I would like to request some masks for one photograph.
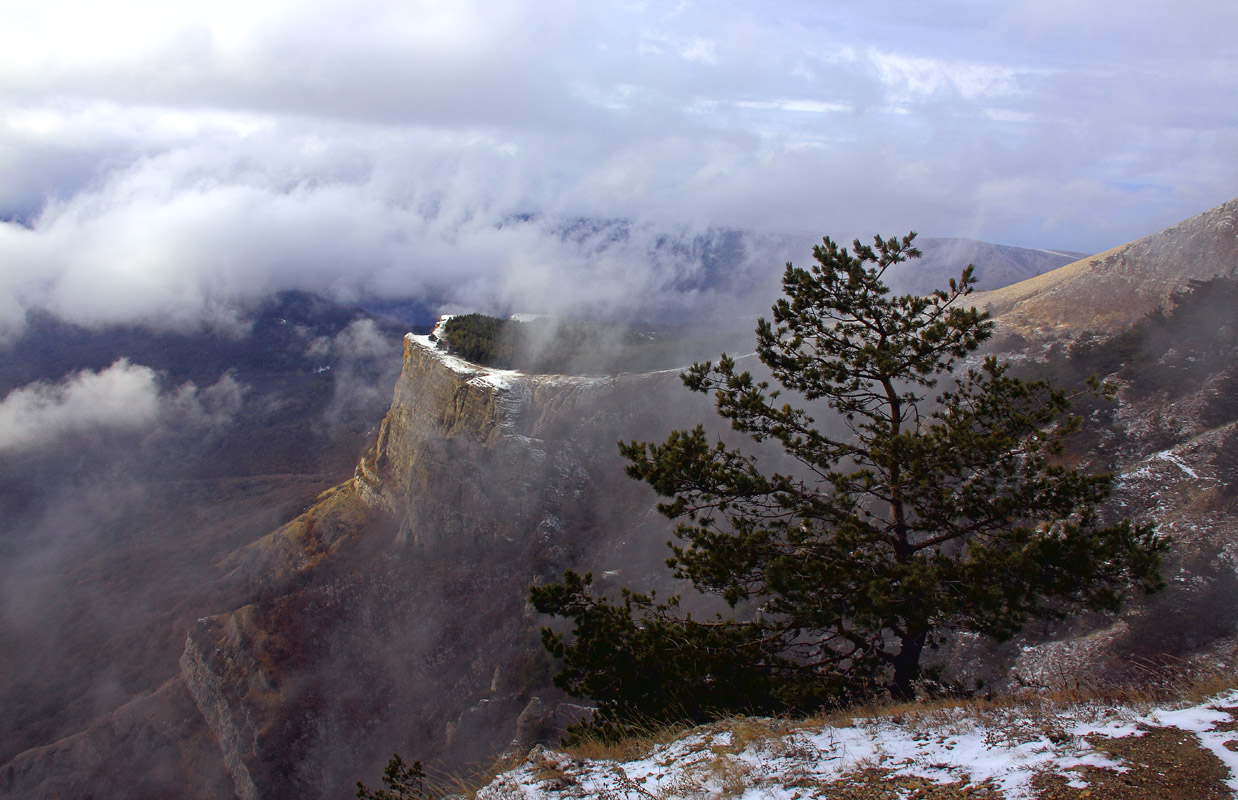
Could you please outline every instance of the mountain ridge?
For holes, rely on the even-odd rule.
[[[192,797],[326,797],[345,791],[356,778],[375,774],[392,750],[458,765],[509,746],[521,730],[520,747],[550,737],[572,713],[566,698],[549,688],[551,666],[535,640],[538,624],[524,601],[528,582],[555,578],[566,566],[593,568],[604,588],[657,581],[669,532],[646,487],[627,479],[613,445],[617,439],[659,439],[667,429],[711,418],[708,399],[685,394],[673,371],[624,377],[580,378],[512,374],[454,363],[425,338],[409,334],[388,411],[349,479],[321,493],[307,511],[219,557],[222,580],[243,602],[190,626],[176,678],[115,712],[136,722],[109,739],[109,758],[88,753],[74,736],[22,754],[0,770],[0,790],[15,797],[46,795],[50,787],[123,786],[123,772],[166,762],[145,796],[156,797],[198,774],[207,778]],[[1047,640],[1078,642],[1121,622],[1129,627],[1105,639],[1120,649],[1094,649],[1078,673],[1120,656],[1140,622],[1084,619],[1074,629],[1039,631],[1004,650],[971,651],[960,645],[942,658],[1006,665]],[[1138,444],[1122,457],[1126,473],[1175,464],[1149,448],[1157,439],[1144,428],[1157,406],[1123,405],[1122,434]],[[1200,497],[1184,485],[1167,498],[1168,518],[1185,527],[1201,524]],[[1204,475],[1229,433],[1179,458]],[[1225,548],[1231,531],[1224,527],[1193,546],[1202,560]],[[1148,488],[1133,480],[1121,500],[1147,499]],[[120,717],[108,716],[87,728],[96,740]],[[1188,615],[1194,595],[1175,594]],[[204,755],[201,742],[214,742],[218,750]],[[1205,275],[1212,266],[1201,262],[1194,274]]]
[[[1151,311],[1172,302],[1174,293],[1187,287],[1190,281],[1231,274],[1238,268],[1238,199],[1234,199],[1151,235],[999,289],[975,293],[970,300],[978,307],[988,310],[1006,329],[1039,339],[1054,334],[1077,335],[1087,330],[1108,334],[1128,326]]]

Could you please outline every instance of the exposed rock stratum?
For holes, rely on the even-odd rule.
[[[358,777],[372,784],[391,753],[457,767],[509,747],[549,738],[583,711],[549,688],[552,669],[537,642],[538,620],[525,604],[529,582],[556,579],[567,566],[595,572],[603,589],[623,584],[647,588],[667,579],[663,561],[670,524],[654,512],[652,491],[625,476],[615,441],[664,438],[667,431],[713,418],[707,399],[684,392],[675,372],[588,378],[523,374],[486,369],[446,356],[428,337],[408,336],[391,406],[351,479],[323,493],[306,512],[220,561],[220,591],[239,600],[232,612],[199,619],[188,632],[176,677],[75,735],[20,755],[0,770],[0,797],[44,797],[331,798],[349,796]],[[997,650],[962,640],[942,656],[959,665],[978,663],[1028,683],[1050,683],[1065,673],[1080,681],[1112,671],[1133,653],[1232,659],[1236,620],[1213,612],[1234,600],[1235,531],[1230,468],[1218,456],[1234,437],[1235,421],[1199,418],[1193,394],[1169,412],[1153,398],[1123,404],[1117,425],[1118,511],[1162,522],[1180,543],[1171,562],[1171,589],[1152,605],[1136,605],[1125,617],[1081,620],[1071,629],[1042,630]],[[1238,200],[1161,233],[1003,290],[979,295],[1007,328],[1037,339],[1092,330],[1119,330],[1193,281],[1231,272],[1238,254]],[[1171,619],[1175,636],[1150,642],[1159,620]],[[1218,622],[1205,630],[1184,623],[1203,614]]]

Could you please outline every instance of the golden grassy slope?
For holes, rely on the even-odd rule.
[[[972,301],[977,307],[987,309],[1003,327],[1033,338],[1077,334],[1089,330],[1108,332],[1124,328],[1158,307],[1170,302],[1173,295],[1193,281],[1232,273],[1238,265],[1238,198],[1155,234],[1075,262],[1058,269],[1001,289],[973,294]]]

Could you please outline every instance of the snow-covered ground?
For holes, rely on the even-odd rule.
[[[891,786],[909,776],[941,786],[984,788],[986,796],[1017,800],[1036,797],[1035,776],[1059,775],[1073,788],[1097,798],[1112,796],[1093,781],[1133,767],[1100,746],[1104,741],[1146,736],[1150,731],[1169,728],[1188,733],[1191,748],[1215,755],[1227,772],[1223,784],[1238,798],[1238,690],[1231,690],[1194,705],[1134,708],[1100,703],[1085,703],[1055,708],[1036,704],[995,709],[951,708],[854,719],[846,726],[743,719],[701,728],[632,762],[577,760],[564,753],[534,749],[523,766],[503,774],[478,793],[478,800],[550,800],[560,798],[661,799],[721,797],[781,800],[832,796],[829,787],[860,773]]]
[[[450,354],[437,346],[436,342],[428,336],[409,333],[404,337],[422,347],[434,355],[451,370],[480,384],[499,389],[509,388],[513,379],[523,375],[517,370],[491,368],[475,364]]]
[[[433,354],[452,371],[467,377],[481,385],[489,386],[496,389],[506,389],[511,387],[513,379],[523,375],[520,371],[507,369],[496,369],[475,364],[448,353],[436,344],[444,337],[444,325],[456,315],[442,315],[430,335],[420,335],[408,333],[405,338],[417,344]]]
[[[613,376],[594,376],[530,374],[514,369],[499,369],[476,364],[451,354],[439,344],[443,337],[444,324],[455,315],[442,315],[430,335],[406,334],[405,339],[428,351],[452,371],[466,377],[469,382],[499,390],[509,390],[519,383],[550,385],[572,384],[577,386],[606,385],[614,382]]]

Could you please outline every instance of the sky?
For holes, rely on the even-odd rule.
[[[159,328],[236,327],[238,303],[284,288],[302,288],[350,301],[368,297],[427,297],[450,310],[627,308],[678,289],[692,263],[650,263],[649,244],[660,231],[729,227],[820,236],[905,233],[969,237],[1002,244],[1095,252],[1142,237],[1238,195],[1238,4],[1209,0],[1046,0],[913,2],[538,0],[214,0],[209,3],[45,0],[3,4],[0,29],[0,344],[17,336],[34,308],[89,326],[133,321]],[[628,219],[643,236],[611,249],[564,241],[555,220]]]

